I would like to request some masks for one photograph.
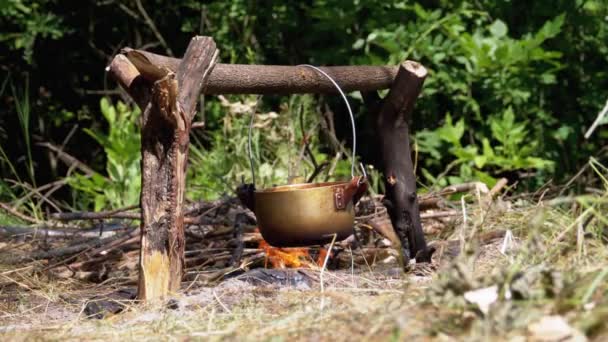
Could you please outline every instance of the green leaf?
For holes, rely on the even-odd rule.
[[[484,155],[480,156],[475,156],[473,160],[476,167],[480,169],[484,167],[487,161],[487,157]]]
[[[454,125],[453,125],[451,116],[448,112],[446,115],[445,121],[446,121],[444,125],[438,129],[438,133],[441,139],[454,145],[460,146],[460,140],[464,134],[465,125],[464,118],[462,118]]]
[[[365,43],[365,40],[361,38],[360,38],[356,40],[354,44],[353,42],[352,48],[356,50],[358,50],[364,47]]]
[[[101,99],[100,104],[101,111],[103,115],[106,119],[111,126],[116,120],[116,111],[114,107],[110,104],[109,99],[105,97]]]
[[[535,37],[538,43],[540,43],[547,39],[553,38],[559,34],[563,25],[565,17],[565,14],[561,14],[554,19],[546,22],[543,26],[537,33]]]
[[[486,158],[491,159],[495,157],[495,154],[490,144],[490,143],[489,139],[485,138],[484,137],[482,141],[483,149],[483,154]]]
[[[474,170],[473,172],[474,178],[484,183],[489,187],[487,188],[491,188],[496,184],[497,180],[489,174],[485,172],[478,170]]]

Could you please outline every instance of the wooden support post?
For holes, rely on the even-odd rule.
[[[132,64],[124,55],[117,55],[109,68],[110,72],[143,109],[142,132],[142,187],[140,201],[142,215],[140,267],[138,291],[139,299],[150,301],[164,299],[169,294],[179,289],[183,272],[185,243],[183,221],[183,208],[190,127],[195,111],[197,98],[205,86],[209,75],[216,63],[218,54],[214,41],[209,37],[193,37],[185,54],[175,72],[166,68],[159,68],[154,78],[142,77],[153,65]]]
[[[376,133],[378,137],[379,151],[382,157],[381,168],[385,177],[384,181],[386,190],[384,204],[387,208],[393,227],[401,243],[401,251],[403,266],[407,267],[410,257],[415,257],[417,262],[429,262],[434,250],[428,248],[423,234],[416,191],[416,180],[412,163],[409,136],[409,123],[414,104],[421,90],[428,71],[418,63],[410,61],[406,61],[400,65],[396,78],[387,96],[381,101],[376,92],[362,93],[365,102],[371,112],[376,114]]]

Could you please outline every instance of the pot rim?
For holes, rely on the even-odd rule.
[[[257,190],[256,189],[255,193],[275,193],[279,192],[302,191],[310,191],[316,189],[323,188],[332,187],[340,185],[346,185],[350,183],[350,181],[332,181],[334,182],[311,183],[302,183],[283,185]]]

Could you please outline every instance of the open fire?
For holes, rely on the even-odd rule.
[[[316,260],[310,254],[311,249],[307,247],[289,248],[282,248],[270,246],[263,238],[259,243],[258,247],[264,251],[265,257],[264,268],[278,268],[282,269],[287,268],[309,268],[322,267],[328,252],[326,248],[320,247]]]

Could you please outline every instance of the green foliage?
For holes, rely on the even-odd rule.
[[[71,186],[87,195],[79,197],[78,207],[88,208],[92,203],[95,210],[100,210],[106,207],[116,208],[131,205],[138,203],[141,186],[140,165],[140,136],[137,121],[141,113],[136,107],[132,108],[119,101],[114,105],[106,98],[102,98],[100,105],[101,112],[108,123],[108,133],[84,129],[91,136],[103,147],[106,157],[106,166],[107,178],[97,173],[90,176],[78,175],[71,178],[70,182]]]
[[[250,162],[248,155],[248,132],[251,112],[256,108],[255,99],[243,99],[243,102],[230,102],[222,97],[221,103],[215,102],[209,103],[206,109],[209,116],[222,118],[222,128],[212,131],[205,138],[212,148],[205,148],[199,138],[191,145],[190,156],[188,195],[192,198],[214,198],[231,193],[240,181],[251,182],[252,178]],[[303,153],[303,132],[308,132],[317,125],[318,116],[315,112],[313,98],[309,96],[293,96],[288,103],[281,104],[281,113],[271,111],[264,113],[257,110],[252,133],[252,152],[256,186],[260,188],[285,184],[292,178],[310,176],[314,169],[308,156]],[[318,178],[324,177],[329,180],[340,179],[350,175],[350,161],[339,161],[331,177],[323,172]],[[318,164],[333,158],[319,151],[320,144],[317,135],[307,136],[311,150]]]
[[[55,0],[0,0],[0,63],[3,105],[0,109],[0,141],[5,150],[0,169],[4,178],[27,173],[28,183],[46,183],[63,173],[31,141],[64,141],[72,127],[123,127],[91,113],[98,105],[97,91],[115,87],[101,69],[121,46],[141,47],[164,54],[169,53],[157,36],[162,35],[173,53],[181,54],[194,34],[212,35],[220,48],[222,63],[346,65],[350,64],[397,64],[406,59],[418,60],[430,71],[421,97],[416,104],[413,125],[419,150],[417,166],[423,182],[445,184],[479,178],[491,184],[494,178],[505,174],[517,181],[520,174],[534,174],[529,183],[543,183],[550,177],[558,181],[566,180],[584,166],[592,155],[605,164],[604,144],[608,134],[602,125],[588,140],[583,135],[608,97],[608,24],[608,2],[603,0],[507,1],[482,0],[356,1],[349,0],[279,1],[141,1],[151,25],[135,1],[114,1],[66,3]],[[241,177],[249,179],[249,163],[245,155],[247,115],[235,113],[225,120],[226,108],[214,97],[206,97],[206,132],[192,138],[190,196],[214,197],[231,190]],[[116,194],[138,194],[138,186],[125,181],[132,178],[139,152],[126,142],[138,138],[135,121],[127,123],[132,137],[77,130],[65,148],[100,173],[83,181],[92,183],[82,187],[94,198],[113,186],[118,190],[109,196],[134,201]],[[311,166],[304,160],[297,172],[289,167],[298,158],[301,136],[297,116],[299,102],[271,96],[264,99],[262,113],[281,112],[281,116],[255,132],[254,145],[260,184],[284,183],[292,173],[310,174]],[[318,161],[334,161],[327,144],[313,129],[311,146]],[[320,99],[306,98],[306,126],[314,127]],[[350,163],[345,157],[336,164],[334,178],[350,175]],[[79,192],[63,198],[80,206],[91,206],[95,199],[78,201]],[[338,118],[335,129],[344,137],[349,123]],[[376,192],[382,189],[377,170],[374,174]],[[230,102],[245,101],[246,97],[231,97]],[[90,137],[94,137],[100,145],[89,146]],[[122,180],[122,185],[109,185],[112,179]],[[97,207],[108,206],[98,196]],[[15,82],[16,91],[12,91],[9,80]],[[350,94],[354,105],[360,99]],[[31,172],[36,168],[52,172]]]
[[[25,142],[27,157],[27,169],[29,178],[32,184],[36,185],[34,174],[34,162],[32,156],[30,129],[31,109],[29,97],[29,83],[27,77],[25,81],[24,89],[20,91],[12,84],[11,85],[13,96],[15,100],[15,106],[19,123],[23,137],[23,141]]]
[[[536,145],[534,141],[531,143],[526,140],[528,133],[525,122],[515,122],[515,116],[510,106],[500,117],[496,116],[490,118],[491,136],[482,138],[481,146],[475,142],[463,146],[462,142],[465,131],[464,117],[454,124],[451,115],[447,113],[444,125],[435,130],[423,130],[417,134],[419,150],[430,155],[433,159],[427,163],[438,162],[447,155],[455,158],[448,166],[446,173],[458,166],[458,176],[451,176],[446,179],[438,179],[426,168],[422,168],[423,175],[435,184],[446,185],[450,183],[460,183],[472,179],[479,179],[492,186],[495,182],[494,175],[503,173],[507,171],[532,169],[553,171],[553,162],[534,156],[536,151]]]
[[[31,194],[31,189],[36,186],[35,162],[32,155],[30,127],[31,121],[31,105],[29,97],[29,83],[26,77],[23,87],[14,84],[8,76],[0,89],[0,97],[6,90],[9,81],[15,103],[16,112],[22,139],[26,148],[25,166],[29,179],[23,178],[17,170],[19,161],[11,160],[8,155],[4,147],[0,143],[0,167],[7,167],[11,178],[0,179],[0,198],[3,200],[13,200],[21,196],[20,203],[25,203],[24,208],[28,210],[34,218],[38,218],[42,216],[42,210],[41,203],[35,203],[31,198],[21,197],[25,194]],[[0,222],[4,222],[4,224],[21,223],[21,221],[11,220],[9,216],[4,216],[0,212]]]
[[[23,57],[28,63],[32,63],[32,56],[35,44],[37,39],[42,38],[59,39],[65,34],[66,30],[62,25],[62,18],[49,11],[49,7],[56,1],[0,0],[0,14],[6,22],[7,28],[0,35],[0,42],[6,42],[11,49],[23,51]]]
[[[430,11],[417,4],[402,7],[403,12],[414,14],[415,21],[372,31],[365,40],[356,42],[353,47],[363,49],[374,58],[381,60],[386,53],[393,64],[409,57],[420,61],[431,71],[419,107],[416,122],[441,119],[441,109],[435,104],[448,103],[458,121],[453,126],[452,117],[446,113],[444,125],[433,131],[426,129],[417,134],[421,152],[430,154],[421,156],[424,165],[423,172],[427,179],[437,181],[432,175],[444,165],[451,167],[445,173],[454,175],[448,181],[457,182],[480,178],[491,180],[490,174],[513,170],[545,169],[551,166],[544,151],[544,127],[555,122],[553,116],[543,105],[546,88],[556,83],[556,74],[563,67],[560,61],[561,53],[544,48],[545,41],[556,37],[561,31],[565,16],[560,15],[544,24],[538,31],[524,35],[518,39],[510,37],[508,26],[501,20],[491,20],[488,13],[473,9],[466,2],[449,14],[440,9]],[[470,128],[467,140],[471,143],[461,146],[461,140],[465,132],[465,121]],[[441,153],[441,142],[449,144],[448,155]],[[513,113],[517,113],[517,124]]]

